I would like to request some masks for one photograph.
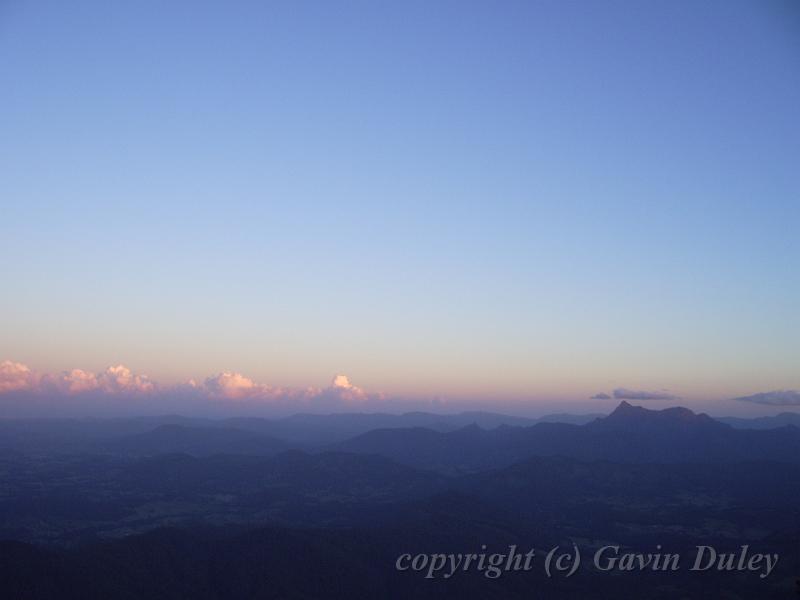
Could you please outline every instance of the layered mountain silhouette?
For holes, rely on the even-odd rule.
[[[401,414],[369,413],[313,414],[302,413],[278,419],[248,418],[231,418],[222,422],[227,426],[264,433],[295,443],[306,444],[335,443],[375,429],[420,427],[443,432],[453,431],[474,423],[484,428],[490,429],[502,425],[529,426],[545,420],[584,423],[593,420],[598,415],[547,415],[538,419],[480,411],[471,411],[454,414],[440,414],[424,412],[410,412]]]
[[[800,413],[794,412],[784,412],[777,415],[753,418],[723,417],[716,419],[735,428],[752,429],[772,429],[788,425],[792,425],[800,427]]]
[[[377,430],[407,430],[388,435],[398,437],[400,446],[417,436],[430,437],[430,433],[451,434],[467,427],[467,431],[453,437],[468,435],[474,424],[481,430],[501,429],[497,437],[508,437],[507,442],[512,444],[515,437],[527,438],[521,431],[534,429],[537,440],[533,443],[537,452],[547,453],[564,451],[568,456],[574,453],[574,444],[568,438],[587,434],[574,434],[569,426],[589,425],[597,433],[604,431],[609,435],[619,429],[655,432],[675,431],[682,435],[722,423],[737,429],[775,431],[787,425],[800,426],[800,413],[790,413],[754,419],[730,418],[713,418],[681,408],[653,411],[623,402],[610,416],[555,414],[534,419],[488,412],[467,412],[452,414],[417,412],[398,414],[373,413],[301,414],[275,419],[248,417],[217,419],[171,415],[100,419],[40,419],[0,420],[0,450],[28,453],[55,453],[72,454],[101,452],[142,456],[179,452],[200,456],[222,453],[268,455],[291,448],[310,450],[329,449],[343,443],[342,447],[357,450],[383,436]],[[774,443],[780,448],[784,441],[779,440]],[[363,440],[350,442],[360,436],[365,436]],[[439,441],[433,444],[446,445],[450,443]]]
[[[649,462],[726,462],[746,460],[770,460],[800,463],[800,429],[791,425],[766,431],[735,429],[704,414],[697,414],[686,408],[672,408],[656,411],[622,402],[612,414],[582,426],[559,423],[540,423],[527,427],[502,426],[490,431],[473,425],[451,432],[438,432],[425,429],[385,429],[372,431],[337,445],[338,449],[350,452],[377,454],[419,468],[429,468],[449,473],[469,472],[509,465],[533,456],[563,456],[586,460],[605,460],[626,463]]]
[[[608,416],[572,423],[510,418],[489,413],[378,415],[299,415],[285,419],[193,419],[171,416],[109,420],[0,422],[0,556],[0,592],[10,598],[311,598],[320,596],[350,598],[530,597],[531,591],[549,597],[704,597],[710,588],[727,597],[784,598],[798,560],[797,499],[800,495],[800,429],[790,425],[766,430],[740,429],[681,407],[656,411],[623,402]],[[588,552],[607,544],[649,552],[659,545],[688,556],[700,543],[735,552],[745,543],[761,552],[778,553],[782,559],[767,583],[754,574],[708,573],[637,573],[622,577],[585,570],[568,580],[547,577],[541,569],[491,580],[477,572],[461,573],[449,580],[429,580],[419,573],[400,573],[393,567],[400,553],[502,551],[513,545],[543,551],[575,539]]]

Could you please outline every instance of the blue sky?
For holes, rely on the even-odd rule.
[[[544,401],[580,399],[619,387],[667,391],[697,401],[798,387],[800,160],[800,12],[788,2],[285,2],[6,2],[0,3],[0,269],[0,356],[45,372],[123,364],[170,383],[229,369],[278,386],[322,385],[340,371],[365,388],[405,396]]]

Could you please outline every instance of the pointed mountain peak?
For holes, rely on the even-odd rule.
[[[617,418],[643,414],[649,412],[655,412],[644,408],[644,407],[632,405],[623,399],[613,412],[609,414],[607,418]]]

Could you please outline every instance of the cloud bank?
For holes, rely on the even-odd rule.
[[[287,410],[330,410],[354,408],[367,403],[380,403],[386,399],[382,394],[370,393],[351,383],[346,375],[336,375],[327,387],[289,388],[272,386],[258,382],[238,372],[224,371],[209,377],[198,383],[193,380],[173,386],[160,386],[145,375],[136,373],[124,365],[111,366],[99,373],[76,369],[53,374],[40,374],[21,363],[6,360],[0,363],[0,395],[7,399],[12,396],[18,408],[27,400],[29,406],[50,404],[58,408],[82,406],[101,406],[103,402],[121,407],[122,403],[113,403],[113,399],[130,399],[129,406],[144,410],[166,410],[187,408],[240,407],[256,408],[260,407],[283,408]]]
[[[765,405],[778,406],[800,406],[800,391],[796,390],[773,390],[775,391],[764,392],[742,397],[734,398],[737,401],[747,402]]]
[[[654,400],[677,400],[681,398],[664,390],[660,391],[653,391],[633,390],[625,388],[615,388],[612,395],[602,392],[595,394],[589,398],[594,399],[607,400],[611,399],[622,400],[637,400],[641,401]]]
[[[44,374],[40,376],[32,372],[26,387],[17,389],[32,392],[44,392],[52,394],[80,394],[90,392],[100,392],[108,394],[143,394],[155,392],[158,386],[145,375],[136,374],[123,365],[109,366],[104,372],[97,374],[79,369],[74,369],[57,374]],[[3,381],[0,377],[0,388]]]

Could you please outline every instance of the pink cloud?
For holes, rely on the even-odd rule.
[[[247,400],[258,402],[276,404],[289,404],[305,408],[324,407],[332,408],[363,403],[368,401],[383,400],[383,396],[379,394],[371,394],[351,383],[346,375],[336,375],[329,386],[324,388],[309,387],[304,389],[274,387],[256,382],[240,373],[227,371],[206,379],[201,386],[188,384],[188,387],[214,399]]]
[[[111,366],[101,373],[97,374],[77,368],[57,374],[46,374],[39,376],[35,374],[23,365],[16,363],[17,367],[22,367],[30,373],[28,386],[24,388],[16,387],[4,388],[0,383],[0,392],[20,389],[55,394],[75,395],[98,391],[109,394],[122,393],[153,393],[158,387],[145,375],[136,374],[123,365]]]
[[[139,375],[132,373],[130,369],[122,365],[108,367],[103,373],[97,376],[98,385],[103,391],[111,393],[118,392],[127,392],[146,393],[155,391],[156,385],[145,375]]]
[[[93,373],[84,371],[80,369],[74,369],[70,371],[62,373],[56,383],[58,388],[72,394],[80,393],[94,390],[99,387],[97,376]]]
[[[382,396],[369,394],[361,388],[350,383],[349,378],[345,375],[336,375],[333,379],[329,387],[321,391],[320,395],[327,396],[332,399],[336,399],[345,404],[356,404],[364,402],[371,399],[382,399]]]
[[[201,389],[213,397],[232,399],[241,399],[268,394],[270,390],[267,386],[257,384],[240,373],[225,371],[214,376],[207,378],[203,384]]]
[[[38,376],[27,366],[21,363],[6,360],[0,363],[0,393],[15,391],[31,391],[37,388],[38,382]]]
[[[244,401],[251,407],[262,406],[282,409],[333,410],[386,400],[382,394],[369,393],[353,384],[346,375],[335,375],[328,387],[287,388],[272,386],[258,382],[238,372],[225,370],[198,383],[193,380],[183,384],[171,386],[160,386],[145,375],[135,373],[124,365],[111,366],[98,374],[78,368],[55,374],[38,374],[23,364],[5,360],[0,365],[0,394],[11,392],[27,391],[43,397],[75,397],[79,399],[89,394],[99,399],[108,396],[148,396],[160,402],[169,399],[194,402],[200,405],[210,402],[221,407],[225,402]]]

